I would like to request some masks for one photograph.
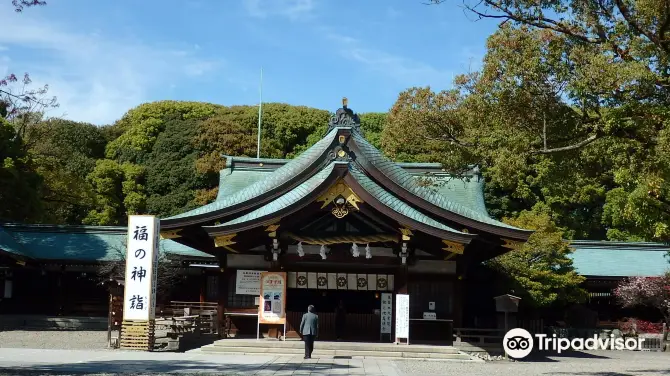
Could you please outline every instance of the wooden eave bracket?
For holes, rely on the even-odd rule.
[[[277,235],[276,232],[280,226],[280,224],[271,224],[266,227],[265,231],[268,232],[268,236],[272,238],[276,238]]]
[[[402,235],[402,240],[405,241],[409,241],[412,235],[413,235],[412,230],[408,227],[406,226],[399,229]]]
[[[161,239],[172,239],[179,238],[182,236],[178,233],[183,229],[178,229],[174,230],[165,230],[160,232],[160,235]]]
[[[231,245],[236,244],[236,242],[232,240],[237,234],[233,233],[235,234],[230,234],[218,236],[214,237],[214,242],[216,247],[223,248],[232,252],[237,253],[239,253],[237,251],[230,247]]]
[[[445,246],[442,250],[449,252],[453,254],[463,254],[465,246],[462,244],[454,242],[447,240],[442,240],[442,242]]]
[[[511,239],[502,238],[502,239],[504,243],[502,246],[502,247],[515,250],[518,249],[520,249],[523,245],[524,243],[520,241],[510,240]]]

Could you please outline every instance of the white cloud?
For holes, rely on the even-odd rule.
[[[65,118],[97,124],[108,124],[119,118],[129,109],[149,100],[151,90],[168,86],[172,82],[184,77],[199,76],[211,72],[223,62],[199,58],[191,52],[171,49],[160,50],[137,42],[108,38],[100,31],[74,31],[65,26],[35,18],[26,13],[18,17],[14,14],[0,14],[0,22],[6,32],[0,34],[0,45],[19,46],[24,53],[29,52],[29,58],[13,49],[5,53],[12,61],[0,60],[0,73],[4,69],[15,72],[30,72],[35,88],[49,83],[49,95],[56,95],[61,106],[48,115],[59,116],[65,113]]]
[[[378,72],[384,74],[397,81],[407,85],[417,86],[430,85],[441,86],[448,85],[452,77],[452,72],[440,70],[429,64],[408,58],[373,49],[359,48],[355,48],[350,50],[342,50],[344,56],[361,63],[365,65],[369,68]]]
[[[314,10],[316,5],[314,0],[244,0],[244,5],[247,11],[251,16],[259,18],[265,18],[273,16],[279,16],[286,17],[292,20],[296,20],[302,18],[310,16]]]
[[[0,56],[0,79],[4,79],[9,73],[9,69],[10,59],[8,56]]]
[[[418,60],[394,54],[374,48],[367,47],[366,44],[359,39],[332,31],[330,27],[321,27],[320,30],[326,38],[334,42],[338,45],[340,55],[345,58],[359,63],[371,70],[388,77],[404,85],[411,86],[418,86],[431,85],[439,87],[449,86],[453,79],[453,71],[439,69],[427,63],[422,62]]]
[[[215,70],[219,63],[212,61],[199,61],[187,64],[184,68],[186,75],[193,77],[201,76],[205,74]]]

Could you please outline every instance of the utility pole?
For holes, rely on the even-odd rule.
[[[262,108],[262,89],[263,71],[261,66],[260,87],[259,89],[260,95],[259,107],[258,124],[257,149],[257,159],[260,159],[261,136],[261,130]]]

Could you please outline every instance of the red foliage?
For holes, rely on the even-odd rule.
[[[623,334],[627,334],[634,335],[645,333],[652,334],[658,334],[662,333],[663,325],[662,323],[656,323],[632,318],[625,321],[619,322],[619,328]]]
[[[663,327],[662,323],[655,323],[647,321],[641,320],[637,320],[637,329],[638,333],[649,333],[658,334],[662,332]]]

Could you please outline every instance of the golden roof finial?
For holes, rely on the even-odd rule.
[[[343,96],[342,101],[343,108],[346,108],[348,105],[348,100],[345,96],[344,98]]]

